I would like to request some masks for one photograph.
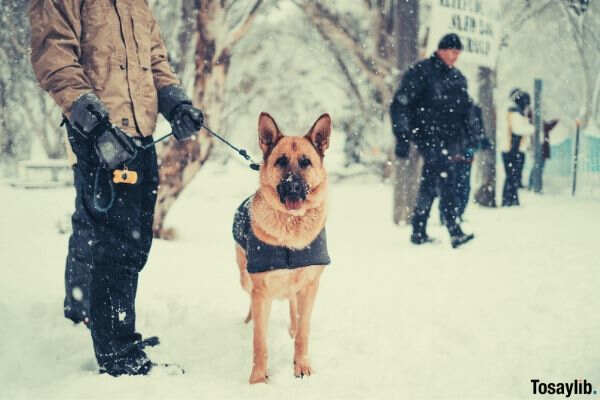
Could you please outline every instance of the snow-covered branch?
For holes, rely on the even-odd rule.
[[[232,31],[229,35],[229,38],[224,48],[231,48],[235,46],[246,34],[252,25],[253,22],[256,17],[257,13],[263,2],[263,0],[256,0],[255,4],[252,7],[245,18]]]
[[[312,22],[324,39],[338,47],[347,50],[356,59],[357,63],[366,74],[369,80],[378,91],[386,98],[391,90],[385,81],[385,77],[391,74],[394,67],[393,63],[379,56],[377,51],[370,52],[366,47],[344,24],[340,17],[329,10],[318,2],[312,1],[305,1],[293,0],[305,13]],[[379,13],[379,9],[370,12]]]
[[[526,3],[519,12],[515,13],[516,17],[510,23],[510,30],[514,32],[519,31],[528,20],[539,17],[541,15],[546,11],[556,4],[556,0],[547,0],[539,6],[532,8],[531,4]],[[509,6],[513,6],[513,2],[508,2]]]

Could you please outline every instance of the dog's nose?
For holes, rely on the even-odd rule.
[[[292,194],[300,194],[302,190],[303,185],[299,182],[297,181],[293,181],[289,183],[289,193]]]
[[[307,186],[303,179],[299,176],[290,173],[283,178],[277,188],[277,190],[280,196],[282,201],[284,201],[284,198],[289,196],[296,197],[304,199],[307,193]]]

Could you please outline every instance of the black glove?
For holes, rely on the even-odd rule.
[[[488,137],[483,137],[480,142],[480,146],[479,147],[480,149],[485,151],[488,150],[492,150],[493,148],[493,147],[492,143]]]
[[[182,87],[175,85],[172,85],[161,88],[158,92],[159,102],[159,110],[170,123],[172,128],[173,133],[177,140],[184,140],[189,138],[199,130],[200,130],[204,121],[204,117],[202,111],[192,106],[191,100],[187,96]]]
[[[189,138],[202,128],[204,120],[203,114],[201,110],[192,106],[192,105],[183,103],[176,107],[172,114],[172,118],[170,121],[173,134],[177,140],[184,140]]]
[[[465,161],[471,162],[473,160],[474,156],[475,149],[473,147],[469,147],[465,149],[463,156]]]
[[[79,97],[73,104],[71,108],[70,122],[76,130],[87,138],[94,139],[110,128],[109,116],[108,111],[100,99],[93,93],[88,93]]]

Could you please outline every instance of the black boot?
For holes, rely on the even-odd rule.
[[[427,243],[432,243],[436,240],[430,237],[426,233],[426,219],[422,218],[423,217],[414,216],[412,222],[413,228],[413,232],[411,236],[410,241],[414,244],[419,245]]]
[[[100,367],[100,373],[106,373],[114,377],[117,377],[123,375],[147,375],[153,367],[153,364],[142,350],[136,349],[129,354],[122,358],[117,359]]]
[[[145,340],[141,343],[136,343],[126,355],[121,357],[116,358],[108,362],[101,366],[99,371],[101,374],[106,373],[114,377],[125,375],[147,375],[156,371],[161,371],[157,374],[176,375],[181,375],[185,374],[185,370],[180,365],[172,363],[155,363],[150,360],[142,349],[144,346],[153,346],[158,343],[158,338],[152,337]]]
[[[427,243],[435,243],[435,239],[430,237],[425,233],[413,233],[410,239],[413,244],[419,245]]]
[[[141,341],[141,335],[136,333],[139,339],[122,347],[109,356],[104,359],[100,366],[100,373],[106,373],[114,377],[122,375],[147,375],[154,365],[143,350],[146,347],[155,346],[159,344],[159,339],[156,337],[151,337]]]
[[[465,234],[462,230],[459,225],[455,225],[452,229],[449,229],[451,237],[451,242],[452,248],[456,248],[466,243],[474,238],[474,234]]]

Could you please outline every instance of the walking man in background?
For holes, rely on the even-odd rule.
[[[456,191],[454,187],[456,183],[456,168],[453,160],[464,150],[464,143],[468,138],[467,121],[470,108],[472,104],[467,93],[467,81],[461,72],[454,66],[463,47],[459,37],[452,33],[446,35],[440,40],[437,51],[429,58],[419,62],[409,68],[404,75],[400,86],[395,95],[390,109],[393,132],[397,140],[396,155],[402,158],[408,156],[409,140],[415,143],[424,160],[420,185],[412,225],[411,242],[418,245],[434,241],[426,234],[426,226],[432,204],[439,186],[441,207],[451,239],[451,246],[455,248],[473,239],[473,234],[465,235],[457,221]]]
[[[63,314],[76,323],[83,322],[90,328],[96,357],[101,371],[113,376],[146,374],[156,365],[150,361],[143,350],[145,346],[158,344],[158,338],[143,339],[135,330],[135,301],[139,273],[145,265],[152,242],[152,225],[158,180],[158,169],[155,149],[151,147],[144,151],[140,146],[151,144],[159,110],[168,119],[178,140],[189,138],[202,127],[203,113],[192,106],[168,64],[166,49],[161,39],[158,26],[145,0],[60,0],[33,0],[30,4],[32,66],[41,87],[51,95],[64,112],[70,146],[77,159],[73,166],[76,197],[75,211],[72,218],[73,232],[70,238],[65,276],[66,292]],[[112,171],[96,150],[98,138],[117,137],[138,149],[137,156],[118,167],[137,172],[138,178],[135,184],[112,182]],[[118,147],[116,152],[107,152],[107,156],[120,156]]]

